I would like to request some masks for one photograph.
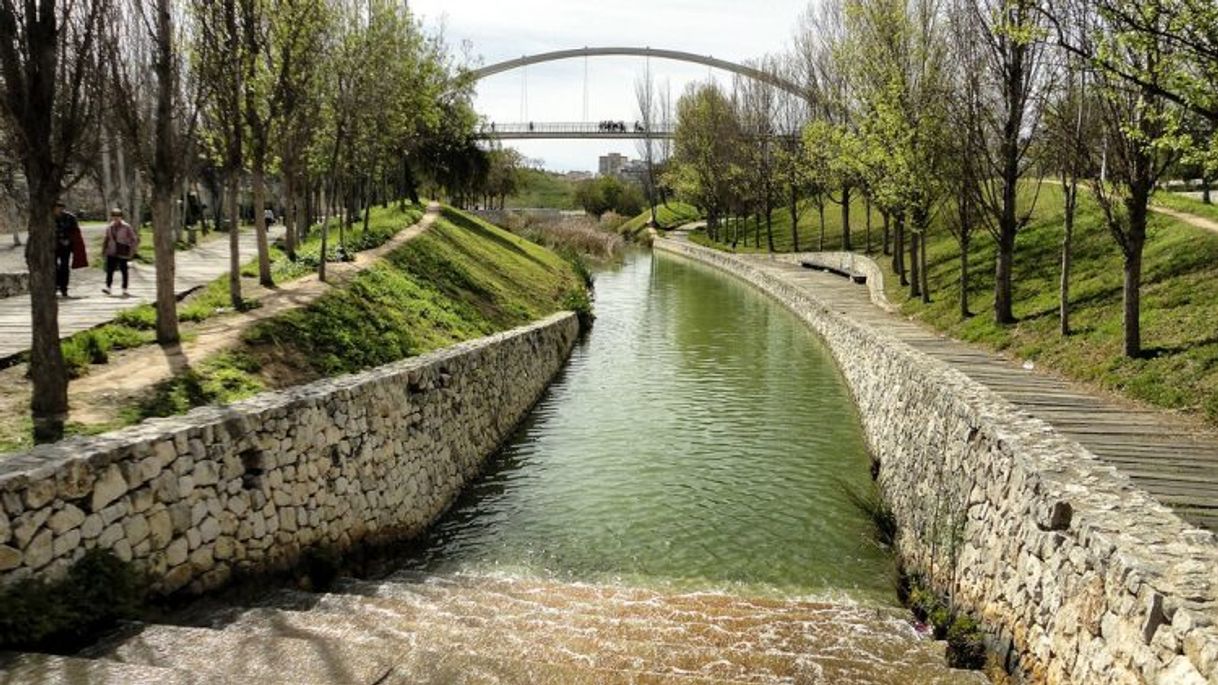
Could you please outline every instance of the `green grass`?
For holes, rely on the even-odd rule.
[[[552,208],[564,210],[580,209],[575,198],[575,183],[567,178],[546,171],[526,168],[520,170],[520,183],[517,193],[506,198],[505,207],[509,209],[518,208]]]
[[[671,228],[702,218],[699,210],[691,205],[671,200],[667,205],[660,204],[657,208],[657,220],[662,228]],[[619,226],[616,230],[623,235],[630,236],[636,236],[644,230],[651,218],[651,213],[648,209]]]
[[[156,386],[142,401],[122,412],[126,421],[185,412],[195,406],[229,403],[282,383],[275,370],[291,368],[296,382],[362,370],[522,325],[563,309],[588,307],[587,293],[573,266],[558,255],[501,229],[448,208],[432,228],[307,306],[277,315],[247,330],[239,347],[207,358],[190,370]]]
[[[1196,215],[1214,221],[1218,221],[1218,204],[1206,204],[1200,200],[1176,193],[1160,192],[1155,195],[1153,204]],[[1218,197],[1218,191],[1214,191],[1214,195]]]
[[[1218,236],[1167,217],[1152,214],[1145,254],[1142,311],[1143,346],[1148,352],[1137,360],[1122,356],[1122,260],[1118,249],[1102,221],[1102,213],[1088,195],[1081,198],[1076,223],[1071,301],[1074,334],[1064,339],[1057,332],[1059,256],[1063,217],[1061,188],[1045,183],[1032,222],[1018,237],[1014,284],[1016,326],[999,326],[992,321],[995,245],[983,228],[977,230],[970,256],[970,309],[978,315],[962,321],[959,312],[959,250],[953,237],[941,226],[933,227],[927,252],[932,303],[911,302],[890,269],[890,258],[874,255],[890,276],[886,280],[889,297],[907,313],[956,338],[981,344],[1094,385],[1159,407],[1190,412],[1218,425],[1218,339],[1213,322],[1218,320]],[[826,214],[826,250],[840,247],[840,207]],[[863,248],[862,210],[852,213],[856,250]],[[873,222],[874,243],[878,252],[879,220]],[[775,240],[786,249],[790,240],[780,243],[776,217]],[[693,239],[708,244],[703,233]],[[801,220],[801,243],[805,239]]]
[[[386,261],[362,272],[346,286],[327,294],[307,307],[286,313],[250,329],[245,338],[250,345],[286,348],[320,375],[333,375],[372,367],[527,323],[564,308],[570,295],[583,289],[572,267],[558,255],[494,226],[454,210],[447,210],[432,229],[386,257]]]

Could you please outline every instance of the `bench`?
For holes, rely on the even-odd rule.
[[[866,284],[867,280],[866,274],[848,269],[825,265],[816,263],[806,260],[801,260],[800,265],[806,268],[814,269],[848,278],[856,284]]]

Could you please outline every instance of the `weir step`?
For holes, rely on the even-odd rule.
[[[435,575],[406,572],[378,581],[339,580],[334,592],[317,594],[286,590],[269,593],[253,607],[226,607],[179,617],[191,625],[146,624],[115,635],[76,658],[24,655],[21,669],[0,672],[0,684],[107,685],[121,683],[169,685],[266,683],[388,685],[804,685],[978,685],[987,681],[980,674],[947,668],[943,645],[917,634],[901,610],[769,597],[746,597],[716,592],[662,592],[648,589],[469,574]]]
[[[237,681],[203,676],[169,668],[125,663],[102,659],[92,659],[43,654],[27,653],[0,655],[0,685],[210,685],[236,685]]]

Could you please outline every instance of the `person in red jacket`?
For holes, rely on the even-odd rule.
[[[75,216],[66,210],[63,202],[56,202],[52,210],[56,233],[55,252],[56,274],[56,286],[62,297],[68,298],[68,291],[70,270],[88,267],[88,263],[85,244],[79,224]]]

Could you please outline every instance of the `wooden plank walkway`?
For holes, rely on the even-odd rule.
[[[93,262],[105,258],[90,253],[91,267],[74,270],[71,275],[69,290],[72,298],[59,300],[59,321],[61,338],[109,322],[120,312],[155,300],[155,271],[153,266],[135,263],[130,264],[130,298],[119,297],[121,274],[115,273],[115,296],[101,293],[105,280],[104,270],[93,267]],[[229,251],[227,236],[222,236],[176,254],[175,289],[179,296],[228,273]],[[28,350],[31,343],[31,320],[30,299],[28,295],[0,299],[0,360]],[[240,255],[243,264],[256,256],[257,250],[253,232],[247,230],[240,233]],[[277,233],[273,228],[269,238],[273,241]]]
[[[952,340],[900,316],[887,313],[872,303],[866,286],[853,284],[848,279],[760,256],[744,256],[754,264],[808,290],[818,300],[853,319],[889,333],[925,353],[951,365],[999,394],[1026,412],[1044,420],[1097,455],[1124,471],[1132,480],[1189,522],[1211,530],[1218,530],[1218,433],[1203,430],[1168,413],[1101,396],[1080,385],[1032,370],[979,347]]]

